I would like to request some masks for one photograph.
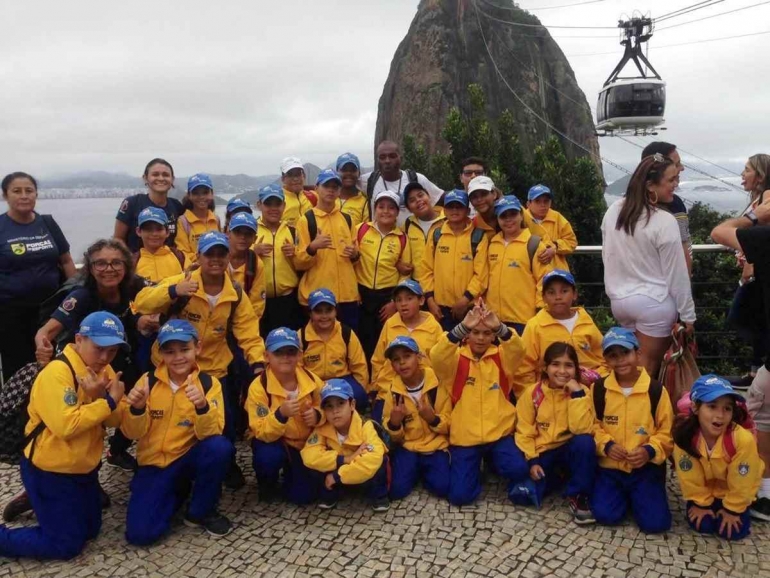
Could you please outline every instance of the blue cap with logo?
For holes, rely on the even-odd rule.
[[[222,246],[229,250],[229,241],[226,234],[216,231],[210,231],[203,234],[198,241],[198,253],[202,255],[206,253],[215,246]]]
[[[334,397],[340,398],[346,400],[354,399],[354,395],[352,387],[346,380],[340,379],[328,379],[321,390],[321,401],[322,403],[329,398]]]
[[[708,374],[700,377],[693,383],[690,393],[690,399],[694,402],[701,402],[706,403],[711,402],[722,396],[727,395],[733,396],[739,399],[743,399],[734,389],[731,383],[726,379],[713,374]]]
[[[276,184],[270,184],[260,189],[258,194],[258,198],[259,202],[263,202],[271,198],[276,198],[283,202],[285,199],[285,195],[283,191],[282,187]]]
[[[639,342],[633,331],[629,329],[620,327],[613,327],[604,335],[602,342],[602,350],[605,351],[614,346],[620,346],[628,350],[639,349]]]
[[[229,215],[239,212],[244,211],[249,213],[253,212],[251,207],[249,203],[239,198],[234,198],[227,203],[226,209],[226,213]]]
[[[420,351],[419,346],[413,338],[406,336],[398,336],[390,342],[385,351],[384,354],[386,358],[390,359],[394,351],[399,348],[405,348],[415,353],[419,353]]]
[[[199,173],[192,176],[188,179],[187,188],[188,193],[197,187],[202,186],[209,188],[211,190],[213,190],[213,185],[211,177],[207,174]]]
[[[311,293],[308,298],[308,307],[312,310],[320,304],[325,303],[336,307],[337,303],[336,298],[333,292],[324,288],[320,288]]]
[[[424,292],[420,284],[416,281],[412,279],[406,279],[398,283],[398,284],[393,291],[393,296],[399,291],[403,289],[409,290],[409,291],[418,296],[423,296]]]
[[[335,166],[337,171],[340,171],[345,165],[349,164],[353,164],[356,169],[360,171],[360,160],[354,153],[346,152],[338,157]]]
[[[164,210],[156,207],[147,207],[140,212],[138,216],[138,225],[139,227],[148,222],[154,222],[162,225],[166,228],[169,224],[167,215]]]
[[[325,185],[332,180],[336,180],[341,186],[341,178],[335,170],[329,169],[325,169],[319,173],[316,183],[318,185]]]
[[[513,210],[521,212],[522,208],[521,204],[519,200],[516,196],[512,195],[506,195],[496,201],[494,205],[495,215],[498,216],[502,215],[505,211]]]
[[[292,347],[301,350],[299,337],[296,331],[285,327],[279,327],[269,332],[269,333],[265,341],[265,346],[266,350],[272,353],[284,347]]]
[[[159,331],[157,339],[159,347],[170,341],[176,341],[187,342],[198,339],[198,333],[194,326],[186,320],[180,319],[172,319],[163,325]]]
[[[562,280],[568,283],[574,287],[576,287],[576,282],[574,276],[568,271],[560,269],[554,269],[548,273],[543,277],[542,284],[544,289],[549,282],[557,279]]]
[[[469,207],[469,199],[468,195],[464,190],[460,189],[455,189],[444,194],[444,205],[445,207],[452,203],[459,203],[465,207]]]
[[[241,212],[232,216],[229,223],[229,229],[233,230],[240,227],[246,227],[256,232],[258,227],[256,219],[252,214],[245,212]]]
[[[81,323],[79,329],[78,334],[88,338],[100,347],[108,347],[116,345],[120,345],[125,349],[130,349],[125,337],[124,327],[120,319],[111,313],[104,311],[97,311],[86,316]]]
[[[544,185],[539,184],[530,188],[528,192],[528,200],[531,201],[543,195],[548,195],[553,197],[551,189]]]

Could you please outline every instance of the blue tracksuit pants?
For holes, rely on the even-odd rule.
[[[733,534],[728,538],[726,532],[720,532],[719,529],[723,519],[718,513],[722,508],[722,500],[715,500],[709,509],[714,513],[713,517],[706,517],[701,521],[700,529],[696,529],[694,525],[687,516],[687,521],[691,528],[702,534],[714,534],[724,539],[735,540],[739,540],[744,538],[750,534],[751,519],[748,509],[740,515],[741,526],[738,532],[733,531]],[[693,502],[687,502],[687,513],[689,509]]]
[[[41,559],[69,559],[78,555],[83,549],[87,541],[97,537],[102,523],[100,496],[98,481],[98,468],[87,474],[65,474],[49,472],[37,468],[26,458],[22,458],[20,466],[22,480],[38,522],[38,526],[12,529],[0,524],[0,557],[23,557]]]
[[[403,498],[409,495],[417,484],[418,480],[422,478],[423,486],[431,493],[442,498],[446,497],[449,491],[450,473],[450,457],[447,449],[428,453],[420,453],[407,450],[402,447],[393,448],[391,460],[392,472],[390,491],[390,497],[395,500]]]
[[[318,487],[317,472],[306,467],[303,462],[299,450],[280,441],[267,443],[253,438],[252,443],[252,462],[258,483],[261,487],[278,485],[280,472],[283,471],[283,492],[285,499],[294,504],[303,505],[311,503],[316,499]]]
[[[672,520],[666,495],[665,465],[648,464],[643,467],[633,470],[629,473],[618,470],[600,467],[598,468],[591,502],[591,506],[597,523],[604,525],[615,525],[623,521],[629,505],[634,519],[641,530],[646,533],[660,533],[669,530]]]
[[[131,483],[131,494],[127,509],[126,538],[128,542],[137,545],[149,545],[161,538],[170,528],[172,517],[185,500],[189,482],[194,483],[187,514],[193,519],[204,519],[215,511],[221,491],[221,485],[234,454],[234,447],[224,436],[213,436],[200,441],[185,454],[164,468],[153,466],[140,466]]]
[[[480,468],[482,459],[486,460],[494,473],[510,481],[524,478],[529,473],[529,468],[523,454],[516,446],[512,436],[505,436],[495,442],[473,446],[450,446],[451,463],[450,470],[450,485],[448,499],[453,505],[463,505],[471,503],[477,499],[481,492],[481,485]]]
[[[385,455],[381,466],[372,478],[356,486],[364,488],[370,500],[374,500],[387,497],[388,495],[389,461],[389,457]],[[316,472],[317,478],[320,482],[319,497],[326,502],[334,502],[338,501],[340,494],[345,487],[350,487],[344,484],[338,483],[330,490],[326,489],[324,483],[326,474],[320,472]]]

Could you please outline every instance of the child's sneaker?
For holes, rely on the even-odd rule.
[[[318,505],[320,509],[325,510],[330,510],[335,508],[337,504],[337,500],[330,498],[321,498]]]
[[[569,497],[569,505],[574,517],[575,523],[579,525],[595,524],[595,519],[591,510],[588,497],[584,494],[578,494],[577,496]]]
[[[763,521],[770,521],[770,499],[765,497],[759,497],[751,506],[749,512],[751,517]]]
[[[372,510],[377,513],[386,512],[390,509],[390,502],[387,497],[383,497],[379,498],[373,500],[372,505]]]
[[[138,468],[137,460],[126,451],[114,454],[108,452],[106,461],[109,466],[129,472],[135,472]]]
[[[185,516],[184,521],[185,525],[192,527],[203,527],[209,535],[216,537],[222,537],[228,535],[232,530],[232,524],[228,518],[215,511],[204,519],[196,519],[189,516],[189,514]]]

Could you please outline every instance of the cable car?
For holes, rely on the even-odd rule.
[[[628,20],[619,22],[623,37],[620,44],[626,46],[623,57],[605,82],[599,94],[597,106],[597,130],[605,131],[604,135],[611,135],[617,132],[623,133],[646,134],[663,124],[666,100],[665,83],[642,52],[642,46],[652,35],[653,20],[648,17],[635,17]],[[641,75],[635,77],[619,77],[622,70],[629,61],[633,61]]]

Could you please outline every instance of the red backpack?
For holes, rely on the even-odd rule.
[[[461,355],[459,361],[451,395],[453,405],[457,404],[462,395],[464,387],[469,376],[471,360],[468,357]],[[511,392],[507,377],[503,371],[502,364],[499,352],[488,357],[498,366],[499,376],[499,385],[506,399],[510,402],[510,396]]]
[[[357,240],[359,247],[363,239],[367,232],[372,228],[370,223],[366,222],[362,223],[358,230],[357,235]],[[406,234],[397,234],[399,240],[400,246],[399,260],[401,259],[407,243],[407,239]]]

